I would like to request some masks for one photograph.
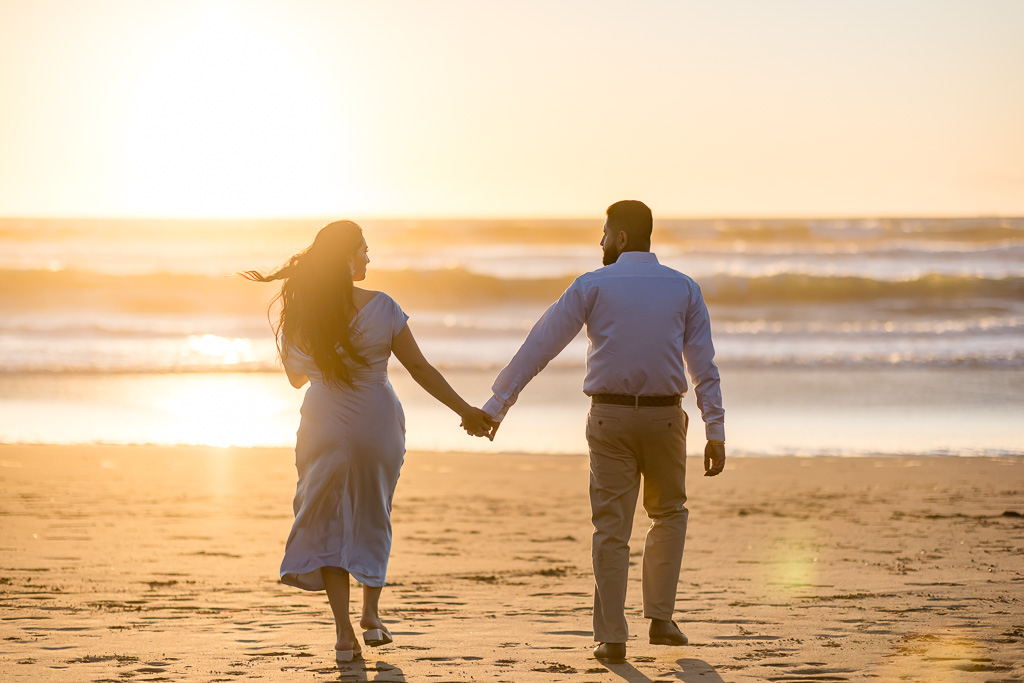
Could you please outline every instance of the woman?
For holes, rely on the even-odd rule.
[[[385,578],[392,537],[390,518],[392,500],[404,456],[404,412],[387,378],[387,363],[392,352],[424,389],[459,415],[466,430],[485,434],[491,425],[485,413],[467,404],[423,356],[406,322],[409,318],[388,294],[356,288],[352,282],[364,280],[370,257],[360,226],[350,221],[338,221],[321,228],[312,245],[267,276],[251,270],[242,275],[259,282],[284,280],[279,296],[282,306],[276,331],[280,356],[290,383],[298,389],[310,382],[302,406],[296,445],[297,488],[294,503],[295,518],[280,571],[282,582],[308,591],[326,590],[336,624],[336,661],[349,662],[361,652],[349,614],[349,575],[363,585],[361,625],[365,643],[370,646],[392,643],[392,637],[380,619],[378,605]]]

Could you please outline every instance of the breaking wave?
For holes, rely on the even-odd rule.
[[[0,270],[0,307],[8,311],[96,310],[135,313],[230,313],[235,315],[264,312],[277,288],[254,284],[236,277],[187,274],[115,275],[80,271]],[[1012,303],[1024,301],[1024,277],[988,278],[961,275],[925,274],[915,278],[894,281],[852,276],[825,276],[791,273],[756,277],[713,275],[699,281],[710,305],[765,305],[851,303],[898,300],[938,303],[957,300],[985,300]],[[384,290],[404,305],[427,310],[455,310],[553,301],[573,281],[570,276],[521,279],[500,278],[456,268],[430,271],[407,270],[374,272],[366,284],[370,288]]]

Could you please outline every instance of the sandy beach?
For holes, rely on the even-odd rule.
[[[395,644],[366,651],[364,660],[338,667],[332,662],[333,630],[324,594],[304,593],[277,583],[277,568],[292,518],[293,454],[287,449],[2,446],[0,455],[0,681],[233,681],[247,678],[280,681],[843,681],[847,680],[1024,681],[1024,460],[1017,458],[732,458],[723,476],[704,479],[698,458],[690,458],[690,524],[676,614],[692,645],[672,649],[649,645],[640,608],[639,565],[631,577],[628,611],[632,636],[626,663],[605,665],[591,658],[590,527],[586,457],[408,453],[394,506],[394,546],[383,606]],[[647,519],[639,508],[631,547],[638,563]]]

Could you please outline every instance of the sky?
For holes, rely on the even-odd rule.
[[[596,215],[619,198],[643,199],[661,216],[1024,215],[1024,3],[1019,0],[680,0],[615,2],[566,0],[462,1],[225,0],[157,2],[130,0],[0,0],[0,216],[120,216],[576,217]]]

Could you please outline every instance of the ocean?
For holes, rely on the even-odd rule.
[[[699,281],[709,306],[723,384],[729,452],[755,455],[1024,454],[1024,218],[808,219],[696,219],[655,221],[654,250],[661,261]],[[292,446],[302,394],[288,386],[278,363],[267,307],[278,286],[249,282],[233,274],[248,269],[270,270],[309,244],[322,222],[314,220],[126,220],[0,219],[0,443],[205,444],[219,446]],[[600,266],[601,216],[586,220],[364,220],[371,261],[365,287],[386,291],[402,305],[424,353],[472,403],[483,403],[495,375],[516,350],[535,320],[578,274]],[[409,450],[581,453],[587,401],[581,392],[586,344],[582,333],[523,393],[493,443],[464,436],[454,415],[428,397],[393,360],[392,379],[406,410]],[[692,393],[684,404],[692,416],[690,450],[704,447]]]

